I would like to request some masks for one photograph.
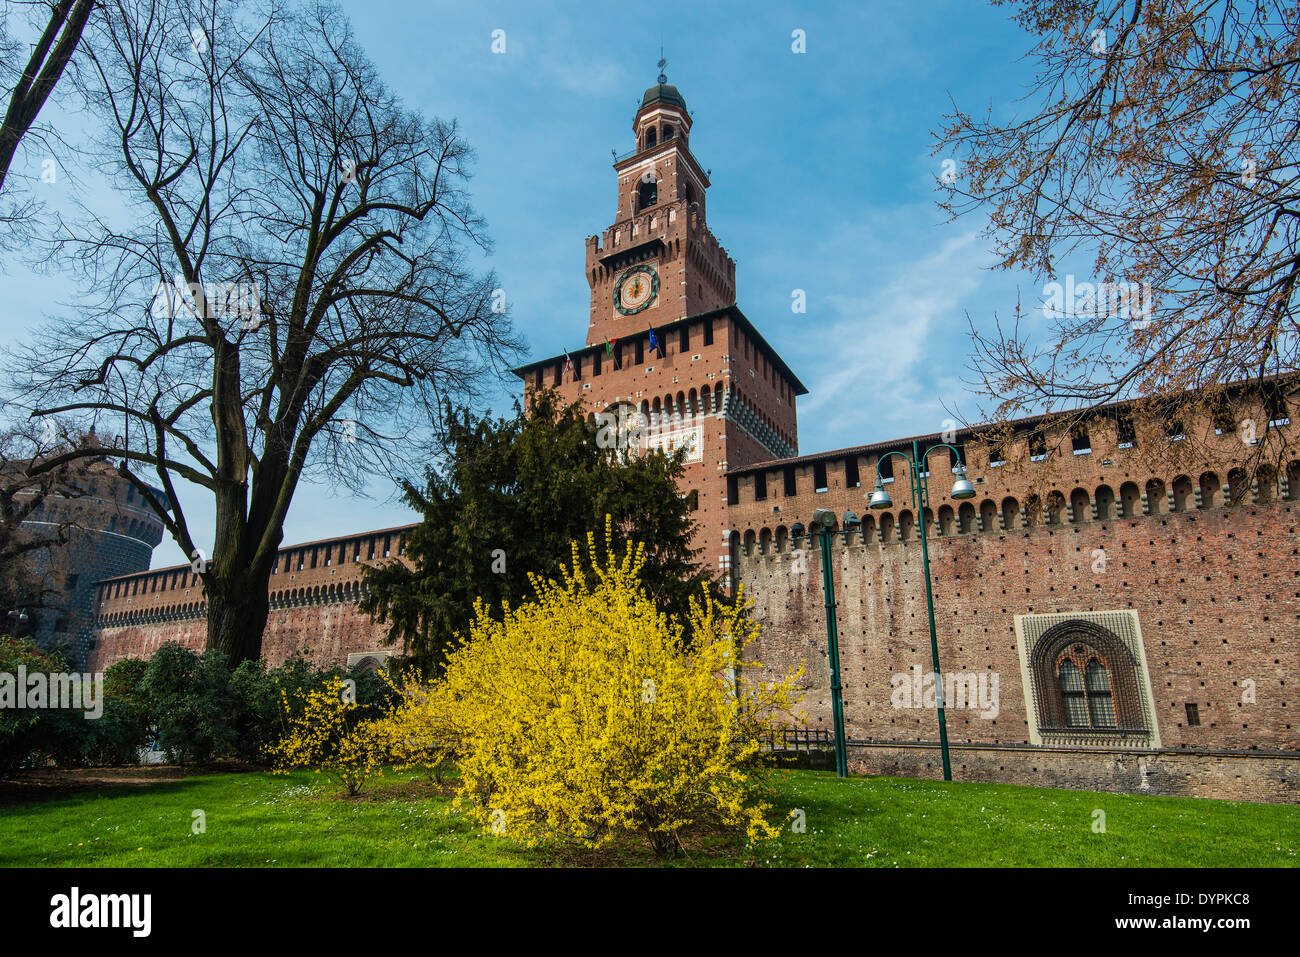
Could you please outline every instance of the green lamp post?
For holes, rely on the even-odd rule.
[[[836,769],[837,777],[847,778],[847,755],[843,711],[841,670],[836,619],[836,607],[830,541],[836,522],[833,512],[826,509],[815,509],[811,518],[812,532],[820,539],[828,641],[828,656],[830,671]]]
[[[929,564],[925,510],[929,507],[927,469],[919,466],[927,461],[930,453],[940,448],[948,448],[956,455],[958,464],[954,470],[958,477],[950,494],[951,499],[961,500],[973,498],[977,492],[966,478],[960,450],[946,443],[940,443],[930,447],[922,455],[917,440],[912,441],[912,456],[900,451],[889,452],[877,462],[877,484],[868,502],[870,508],[877,510],[891,507],[893,503],[879,475],[879,463],[892,456],[898,456],[908,463],[914,501],[918,509],[929,627],[944,780],[952,781],[943,695],[943,685],[940,670],[931,579]]]

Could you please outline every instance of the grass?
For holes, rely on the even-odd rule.
[[[689,856],[669,863],[708,866],[1051,866],[1055,867],[1298,866],[1300,807],[1126,795],[994,784],[954,783],[880,777],[837,780],[827,772],[780,770],[772,773],[772,799],[778,815],[798,808],[806,830],[796,834],[790,817],[781,837],[750,850],[728,833],[688,834]],[[200,774],[168,780],[34,796],[32,789],[9,786],[0,806],[0,866],[284,867],[638,865],[654,863],[642,843],[630,839],[596,852],[555,844],[529,849],[504,836],[485,834],[459,816],[446,813],[450,801],[420,777],[390,774],[357,799],[344,798],[317,775],[304,772],[286,776],[251,771]],[[1105,813],[1105,833],[1093,833],[1096,809]],[[195,811],[203,811],[205,832],[194,834]]]

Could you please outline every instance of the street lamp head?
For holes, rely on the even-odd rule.
[[[976,490],[965,476],[965,466],[959,466],[955,471],[958,476],[950,494],[953,499],[960,500],[969,499],[976,496]]]
[[[812,515],[811,523],[813,527],[825,530],[829,530],[835,528],[836,520],[834,513],[827,509],[815,509]]]
[[[868,499],[868,504],[869,508],[878,510],[892,507],[892,500],[884,487],[882,480],[878,477],[875,489]]]

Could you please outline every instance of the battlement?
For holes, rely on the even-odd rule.
[[[1266,402],[1241,395],[1228,421],[1207,416],[1173,426],[1164,420],[1134,412],[1130,402],[1063,416],[1025,418],[996,430],[980,426],[915,437],[922,450],[948,439],[960,452],[978,496],[963,502],[950,498],[957,456],[948,448],[934,449],[927,458],[929,501],[923,517],[936,535],[961,534],[1235,505],[1293,499],[1300,495],[1300,458],[1290,458],[1282,469],[1267,461],[1266,448],[1295,448],[1298,430],[1276,399]],[[839,515],[854,514],[861,535],[879,535],[884,542],[913,535],[918,513],[905,460],[889,453],[912,453],[912,437],[730,469],[728,503],[733,528],[775,536],[807,523],[815,508],[831,508]],[[873,516],[866,501],[879,478],[893,505]],[[1244,441],[1237,422],[1251,422],[1255,445]]]
[[[269,585],[269,596],[273,607],[289,607],[312,602],[354,602],[362,591],[361,579],[364,568],[390,558],[405,560],[405,539],[414,525],[405,526],[299,544],[279,549]],[[180,565],[96,582],[96,622],[102,627],[136,623],[205,617],[206,606],[202,581],[192,566]]]

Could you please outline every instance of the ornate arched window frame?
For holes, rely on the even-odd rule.
[[[1029,667],[1040,734],[1078,734],[1123,736],[1150,732],[1144,716],[1137,663],[1121,639],[1104,627],[1089,621],[1072,619],[1054,625],[1041,635],[1030,653]],[[1114,719],[1113,727],[1071,724],[1067,717],[1066,697],[1061,684],[1061,665],[1068,660],[1078,668],[1085,685],[1085,701],[1087,701],[1086,680],[1088,662],[1096,660],[1106,671]],[[1088,702],[1088,715],[1093,713],[1092,703]]]

